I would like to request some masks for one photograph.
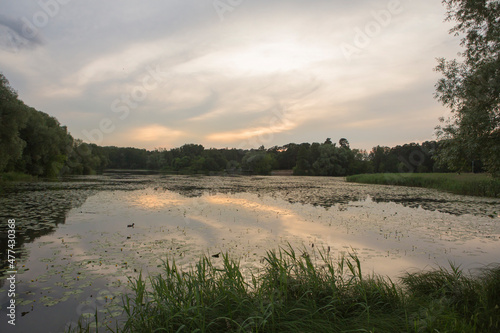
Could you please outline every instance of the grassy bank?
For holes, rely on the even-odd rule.
[[[5,188],[10,184],[8,183],[17,182],[27,182],[35,180],[36,178],[30,175],[25,174],[23,173],[13,172],[10,172],[6,173],[0,173],[0,194],[2,194],[5,190]]]
[[[25,181],[31,181],[35,179],[37,179],[36,178],[30,175],[22,173],[16,172],[9,172],[5,173],[0,173],[0,182],[6,182]]]
[[[397,284],[379,276],[363,276],[360,263],[356,256],[349,256],[335,262],[320,253],[320,262],[315,264],[308,255],[298,254],[291,249],[267,252],[264,269],[248,281],[244,278],[238,262],[225,255],[218,259],[204,257],[189,271],[181,271],[174,262],[166,262],[163,275],[147,279],[140,277],[132,281],[134,297],[124,297],[124,309],[128,319],[118,332],[498,332],[500,328],[500,267],[491,268],[474,277],[465,274],[457,268],[443,269],[404,275]]]
[[[405,186],[431,188],[458,194],[491,197],[500,197],[500,179],[484,174],[466,174],[436,173],[394,173],[392,174],[364,174],[349,176],[345,178],[349,182]]]

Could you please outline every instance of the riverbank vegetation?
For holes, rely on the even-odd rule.
[[[500,267],[489,267],[473,277],[453,265],[449,269],[439,268],[428,271],[404,274],[397,283],[383,277],[363,274],[359,259],[354,255],[347,255],[334,262],[326,251],[297,253],[291,248],[268,252],[261,272],[246,279],[238,260],[232,260],[226,253],[217,259],[204,257],[193,267],[185,272],[172,261],[164,262],[164,274],[147,278],[140,276],[132,280],[133,295],[124,297],[125,323],[115,331],[122,332],[291,332],[496,332],[500,329]]]
[[[6,173],[0,173],[0,184],[1,182],[22,181],[32,181],[36,179],[36,178],[30,175],[24,173],[14,172],[8,172]]]
[[[412,173],[385,173],[383,174],[364,174],[349,176],[345,178],[349,182],[372,184],[392,185],[431,188],[458,194],[466,195],[492,197],[500,197],[500,179],[492,177],[486,174],[462,174],[446,173],[448,174],[438,173],[432,174],[428,173],[424,174]]]

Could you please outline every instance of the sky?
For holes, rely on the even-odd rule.
[[[170,0],[166,1],[98,0],[0,0],[0,69],[25,103],[58,119],[74,137],[101,145],[153,149],[178,147],[186,143],[202,144],[207,148],[249,148],[280,146],[290,143],[336,141],[347,137],[352,148],[369,149],[377,145],[392,146],[435,139],[434,128],[449,111],[434,98],[435,85],[440,76],[434,69],[438,57],[455,58],[460,50],[459,38],[448,33],[454,22],[445,22],[446,9],[439,0],[267,0]]]

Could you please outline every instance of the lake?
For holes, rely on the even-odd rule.
[[[130,292],[128,278],[160,273],[164,259],[175,259],[177,265],[187,269],[202,256],[228,252],[231,257],[241,259],[241,266],[248,275],[259,271],[266,251],[290,245],[296,249],[307,251],[312,257],[319,258],[318,250],[322,250],[334,259],[351,252],[359,257],[365,274],[378,274],[396,279],[404,272],[434,268],[438,265],[449,267],[450,262],[472,271],[500,261],[500,199],[460,196],[426,189],[347,183],[341,178],[259,176],[172,176],[123,173],[110,173],[99,176],[73,177],[61,182],[22,183],[11,185],[0,196],[0,251],[2,260],[0,264],[0,332],[63,332],[70,324],[74,327],[80,315],[92,321],[97,311],[99,323],[113,325],[124,317],[121,310],[122,295]],[[16,220],[16,326],[8,325],[9,286],[8,279],[8,219]]]

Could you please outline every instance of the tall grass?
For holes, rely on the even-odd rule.
[[[37,178],[35,177],[27,174],[16,172],[7,172],[3,173],[0,173],[0,182],[9,182],[24,181],[22,182],[28,181],[32,181]]]
[[[376,275],[366,276],[362,274],[360,260],[354,255],[349,255],[334,261],[323,252],[315,252],[319,259],[314,261],[305,251],[299,254],[292,247],[267,252],[263,269],[244,278],[238,261],[232,259],[226,254],[218,259],[204,257],[193,267],[185,271],[180,270],[173,260],[165,262],[163,274],[145,279],[142,275],[131,280],[134,295],[124,297],[124,310],[128,320],[117,332],[463,332],[500,332],[500,267],[494,267],[486,270],[479,276],[468,276],[452,265],[450,270],[440,268],[432,271],[407,274],[402,277],[399,284]]]
[[[412,318],[421,330],[428,332],[500,332],[500,266],[485,269],[480,276],[474,277],[464,275],[463,271],[452,265],[450,271],[440,268],[434,271],[406,274],[401,280],[406,289],[411,301],[420,305],[419,311],[412,314]]]
[[[484,174],[466,174],[424,173],[390,173],[388,174],[364,174],[349,176],[345,178],[349,182],[405,186],[431,188],[446,191],[457,194],[490,197],[500,197],[500,179]]]

